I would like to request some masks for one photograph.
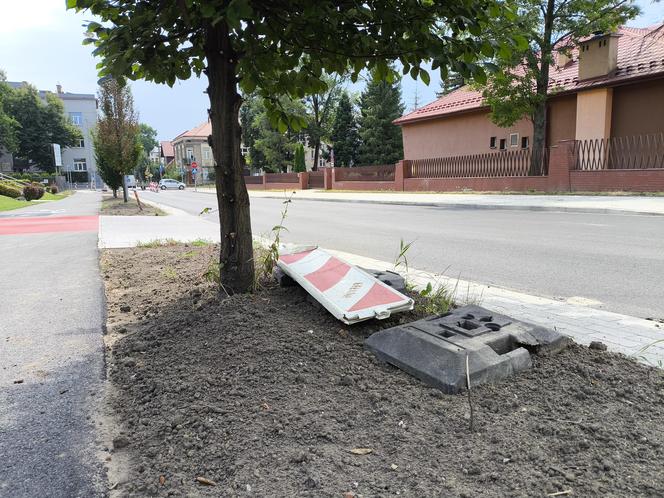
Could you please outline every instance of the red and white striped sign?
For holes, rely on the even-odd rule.
[[[384,319],[396,312],[411,310],[414,304],[413,300],[386,285],[364,271],[341,260],[318,248],[305,248],[280,256],[278,265],[283,271],[297,282],[324,306],[334,316],[345,323],[350,324],[373,318]]]

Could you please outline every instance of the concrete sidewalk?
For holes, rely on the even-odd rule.
[[[447,193],[370,192],[347,192],[316,190],[297,190],[293,199],[323,201],[428,206],[451,209],[496,209],[593,213],[664,215],[664,196],[580,195],[542,195]],[[284,198],[285,191],[268,191],[250,190],[249,195],[253,198]],[[214,193],[214,189],[199,189],[197,191]]]
[[[424,288],[429,281],[434,285],[444,285],[450,289],[455,289],[457,301],[479,303],[488,308],[524,321],[556,329],[582,344],[588,344],[593,341],[600,341],[606,344],[609,350],[633,356],[638,360],[656,366],[664,366],[664,342],[656,343],[664,338],[664,325],[657,322],[600,310],[574,303],[520,293],[512,290],[465,281],[413,269],[409,269],[407,277],[417,288]],[[99,247],[130,247],[160,239],[171,239],[186,242],[201,238],[219,242],[218,224],[159,204],[162,209],[174,211],[174,216],[164,217],[101,217]],[[393,264],[352,254],[329,250],[350,263],[365,267],[384,270],[393,268]],[[116,220],[111,218],[130,218],[130,220]]]
[[[203,218],[191,215],[181,210],[142,199],[143,203],[153,205],[168,213],[171,216],[100,216],[98,248],[109,248],[134,247],[141,244],[159,241],[169,241],[190,242],[201,239],[218,243],[220,239],[219,225]]]

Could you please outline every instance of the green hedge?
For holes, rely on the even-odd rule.
[[[7,182],[0,182],[0,195],[12,198],[17,198],[22,196],[22,190]]]
[[[23,189],[23,195],[27,201],[37,200],[43,197],[45,191],[43,187],[37,183],[33,183],[29,185],[26,185]]]

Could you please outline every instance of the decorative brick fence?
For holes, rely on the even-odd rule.
[[[664,135],[626,139],[612,139],[605,141],[562,141],[533,158],[531,150],[507,151],[488,154],[400,161],[395,165],[382,165],[351,168],[326,168],[316,172],[272,174],[244,178],[248,189],[291,190],[313,188],[331,190],[386,191],[427,191],[438,192],[467,190],[480,191],[532,191],[553,192],[576,191],[664,191]]]

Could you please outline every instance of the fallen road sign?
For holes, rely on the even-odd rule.
[[[346,324],[351,324],[374,318],[379,319],[386,319],[393,313],[412,310],[414,305],[413,300],[380,281],[365,271],[347,263],[317,247],[297,248],[291,252],[281,254],[277,264],[284,272],[304,288],[334,316]]]

